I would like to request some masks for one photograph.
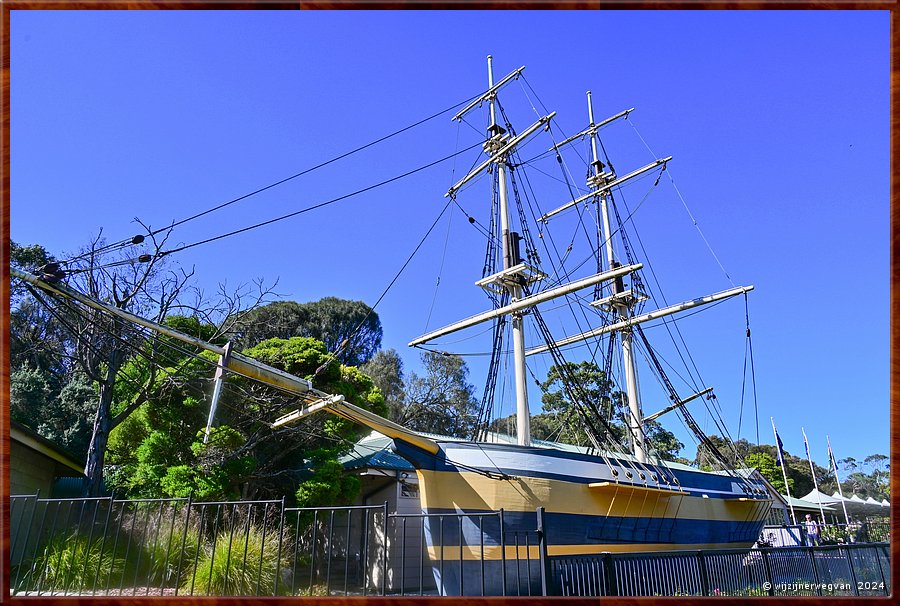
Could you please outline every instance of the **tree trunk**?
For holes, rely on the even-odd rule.
[[[103,469],[106,449],[110,432],[112,428],[112,400],[116,376],[121,365],[121,352],[113,351],[109,357],[106,377],[100,385],[100,392],[90,444],[88,450],[86,464],[84,473],[87,479],[83,491],[84,496],[92,497],[99,496],[103,478]]]

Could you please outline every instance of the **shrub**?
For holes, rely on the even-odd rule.
[[[160,528],[155,540],[149,542],[145,545],[143,559],[145,563],[142,567],[149,585],[172,587],[180,585],[189,577],[190,571],[194,564],[200,545],[200,535],[198,530],[193,526],[184,527],[184,522],[165,522]]]
[[[195,570],[183,579],[181,587],[186,594],[201,595],[275,595],[276,579],[280,573],[277,532],[267,532],[263,543],[263,530],[251,524],[246,534],[243,527],[235,528],[234,537],[229,533],[221,533],[214,545],[206,545],[202,548]],[[278,580],[278,593],[285,594],[284,583]],[[282,556],[281,562],[284,566],[288,562]]]
[[[126,570],[126,561],[118,551],[114,553],[109,544],[104,545],[102,537],[96,536],[91,539],[79,533],[61,533],[54,536],[49,540],[42,553],[34,562],[29,573],[25,575],[17,589],[21,591],[48,590],[81,592],[90,589],[105,587],[114,579],[118,580],[124,577]]]

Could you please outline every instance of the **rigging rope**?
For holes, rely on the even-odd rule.
[[[174,222],[166,227],[149,232],[151,236],[167,231],[186,223],[288,182],[299,177],[319,169],[376,145],[403,133],[451,111],[471,101],[477,97],[473,96],[454,105],[392,132],[386,135],[292,175],[243,195],[186,218]],[[143,241],[144,236],[137,235],[130,239],[124,239],[103,247],[97,251],[138,244]],[[60,262],[65,263],[77,261],[86,255],[82,255]]]
[[[397,176],[384,180],[380,182],[341,196],[263,222],[226,233],[190,244],[181,246],[177,248],[160,252],[158,256],[164,256],[239,234],[284,220],[338,202],[396,181],[431,167],[477,147],[477,144],[463,150],[444,157]]]

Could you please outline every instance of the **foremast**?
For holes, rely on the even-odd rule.
[[[498,153],[508,137],[496,121],[496,92],[489,97],[490,123],[488,130],[489,138],[485,144],[486,151],[496,158],[502,252],[504,273],[519,264],[518,253],[518,237],[514,242],[510,230],[507,184],[507,165],[508,153]],[[517,444],[527,446],[531,446],[530,413],[526,383],[524,320],[525,309],[511,313],[516,403]],[[519,278],[505,281],[505,286],[512,302],[522,299],[522,284]],[[489,89],[494,88],[492,62],[492,56],[488,55],[488,73]]]

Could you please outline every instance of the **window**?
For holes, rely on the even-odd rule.
[[[413,484],[401,481],[400,486],[400,496],[406,498],[412,498],[419,499],[419,488],[417,484]]]

